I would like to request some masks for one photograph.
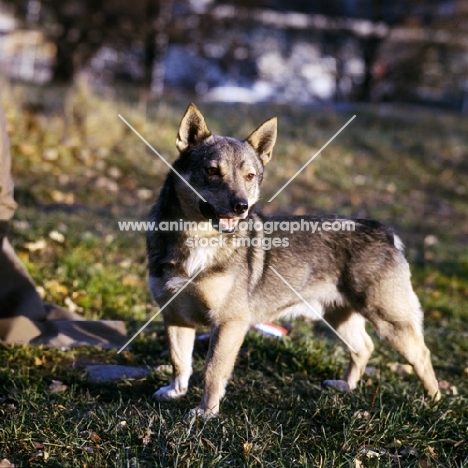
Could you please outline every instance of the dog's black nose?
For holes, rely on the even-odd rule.
[[[241,215],[245,213],[248,209],[248,201],[244,199],[236,199],[238,200],[234,200],[233,205],[234,212],[238,215]]]

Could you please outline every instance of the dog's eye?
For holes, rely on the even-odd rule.
[[[206,168],[206,173],[210,176],[220,175],[219,174],[219,169],[216,167],[210,167]]]
[[[248,181],[252,181],[255,177],[255,174],[254,173],[251,173],[247,174],[246,178]]]

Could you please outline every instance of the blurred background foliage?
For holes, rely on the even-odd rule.
[[[191,92],[207,100],[252,102],[389,101],[431,103],[464,111],[468,110],[468,4],[463,0],[338,0],[326,2],[263,0],[230,2],[218,0],[43,0],[0,0],[0,68],[9,76],[27,82],[56,84],[69,83],[83,74],[98,88],[122,83],[146,87],[154,98],[172,92]]]

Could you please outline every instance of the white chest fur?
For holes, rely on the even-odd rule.
[[[183,263],[183,267],[186,273],[189,278],[191,277],[200,271],[211,265],[219,248],[210,246],[204,247],[197,246],[199,247],[191,247],[189,255]]]

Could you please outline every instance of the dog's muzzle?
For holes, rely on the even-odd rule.
[[[208,220],[210,220],[214,228],[223,233],[233,233],[235,230],[239,221],[247,216],[248,210],[248,204],[246,200],[236,200],[233,205],[233,210],[239,216],[224,216],[219,214],[211,204],[200,200],[199,207],[201,214]]]

